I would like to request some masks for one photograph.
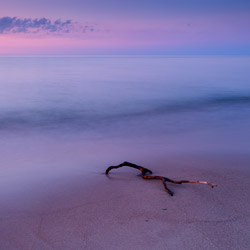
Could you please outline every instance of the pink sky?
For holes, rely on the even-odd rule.
[[[233,9],[224,13],[208,11],[197,11],[193,14],[192,11],[170,13],[164,16],[159,8],[155,10],[154,14],[146,15],[146,10],[142,13],[138,10],[126,16],[121,11],[119,16],[116,12],[119,6],[109,12],[104,8],[103,12],[98,8],[95,9],[91,4],[88,9],[93,11],[84,15],[80,15],[76,5],[74,15],[69,6],[68,17],[64,7],[62,10],[54,8],[44,14],[42,9],[33,11],[22,8],[18,11],[18,5],[11,9],[7,3],[5,12],[3,7],[0,14],[10,18],[17,17],[10,26],[5,19],[0,19],[0,55],[31,54],[68,54],[108,53],[114,51],[145,51],[160,51],[164,52],[179,51],[186,51],[192,53],[198,48],[204,51],[213,49],[218,52],[222,49],[229,52],[250,52],[250,17],[247,11],[233,11]],[[37,28],[33,28],[34,23],[42,17],[46,18],[47,25],[41,25]],[[56,32],[50,24],[56,24],[55,21],[61,19],[60,24],[56,26]],[[69,25],[63,26],[62,23],[68,20],[72,20]],[[29,20],[29,27],[25,24],[24,20]],[[81,2],[77,0],[72,0],[77,2],[81,8]],[[26,30],[20,31],[22,27]],[[63,1],[66,5],[67,0]],[[66,28],[68,33],[65,32]]]

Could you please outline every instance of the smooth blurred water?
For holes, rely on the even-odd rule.
[[[2,183],[17,182],[21,178],[23,184],[28,185],[39,178],[43,180],[59,173],[76,173],[90,169],[97,169],[101,171],[101,167],[118,161],[131,160],[142,161],[174,152],[178,154],[191,151],[195,154],[199,152],[250,153],[250,57],[163,57],[157,56],[121,57],[12,57],[0,58],[0,142]]]
[[[188,113],[193,116],[193,112],[207,112],[222,109],[234,109],[239,107],[238,112],[250,105],[250,77],[249,70],[250,62],[249,58],[232,58],[228,57],[214,58],[203,58],[199,57],[193,58],[143,57],[44,57],[21,57],[17,58],[0,58],[0,126],[1,132],[7,133],[8,130],[21,129],[27,129],[31,130],[39,128],[56,129],[66,128],[72,132],[82,132],[101,126],[109,125],[120,121],[125,122],[132,119],[141,121],[155,115],[164,115],[167,121],[175,121],[173,115],[179,114],[178,120]]]

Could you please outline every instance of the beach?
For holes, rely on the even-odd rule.
[[[40,190],[27,191],[21,196],[11,198],[5,208],[1,207],[1,249],[181,249],[247,249],[250,243],[249,238],[250,221],[249,216],[250,203],[249,198],[249,155],[231,155],[209,154],[199,155],[171,156],[160,159],[149,159],[150,164],[145,165],[157,174],[165,175],[174,179],[191,179],[208,180],[219,185],[213,189],[205,185],[193,184],[171,185],[167,186],[175,193],[173,197],[169,196],[163,187],[160,181],[149,181],[141,179],[136,170],[125,168],[111,171],[109,177],[100,173],[82,174],[70,180],[57,180],[52,183],[40,185]],[[103,173],[106,166],[101,167]]]
[[[250,195],[248,191],[250,187],[250,106],[249,69],[250,61],[248,57],[187,58],[147,57],[33,58],[0,58],[2,78],[0,88],[0,168],[0,249],[6,250],[95,249],[228,249],[248,249],[250,244]],[[173,198],[168,194],[159,180],[143,180],[138,170],[127,167],[111,170],[109,176],[105,175],[106,167],[128,161],[152,170],[154,175],[164,176],[175,180],[198,180],[216,184],[215,188],[199,184],[168,184],[174,194]]]

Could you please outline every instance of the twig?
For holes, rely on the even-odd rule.
[[[212,188],[216,187],[216,185],[203,181],[184,180],[176,181],[163,176],[158,176],[146,175],[149,174],[147,173],[152,174],[152,171],[148,169],[138,165],[128,162],[124,162],[116,166],[111,166],[107,168],[105,174],[108,175],[110,171],[110,170],[120,168],[124,166],[132,167],[141,171],[141,177],[144,179],[154,179],[161,180],[167,192],[172,196],[173,196],[173,192],[168,188],[166,182],[175,183],[173,184],[191,183],[195,183],[208,185]]]

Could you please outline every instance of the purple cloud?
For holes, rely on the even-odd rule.
[[[90,31],[92,32],[94,31],[93,26],[89,27],[87,25],[83,25],[76,22],[72,22],[72,20],[69,20],[63,21],[60,19],[54,20],[56,21],[51,21],[50,19],[44,18],[37,19],[25,18],[9,17],[8,16],[0,18],[0,34],[21,33],[37,33],[41,32],[52,33],[59,33],[82,32],[84,29],[84,32]]]

